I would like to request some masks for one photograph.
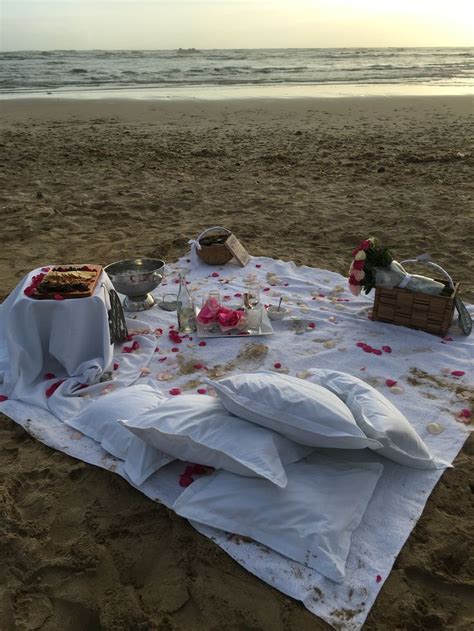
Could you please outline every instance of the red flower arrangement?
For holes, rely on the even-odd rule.
[[[379,267],[387,267],[391,264],[393,257],[387,248],[377,244],[375,239],[371,237],[365,240],[361,241],[352,253],[353,258],[349,270],[349,289],[353,295],[358,296],[363,288],[367,295],[375,285],[375,277],[372,269]]]

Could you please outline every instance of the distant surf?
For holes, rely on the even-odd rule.
[[[474,48],[422,48],[312,49],[243,49],[199,50],[190,48],[173,50],[135,50],[113,51],[104,50],[18,51],[0,53],[0,93],[11,94],[52,92],[59,94],[72,91],[101,91],[110,89],[181,88],[188,86],[204,87],[261,86],[332,86],[357,85],[361,86],[390,85],[429,86],[441,88],[465,89],[468,93],[474,91]]]

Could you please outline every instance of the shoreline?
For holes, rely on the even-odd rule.
[[[247,84],[227,86],[223,85],[190,85],[161,87],[157,86],[135,86],[103,88],[46,88],[28,92],[0,92],[0,101],[28,99],[48,99],[53,98],[79,100],[125,99],[134,100],[171,100],[175,101],[202,100],[221,101],[247,99],[294,99],[305,98],[312,99],[325,98],[323,99],[386,97],[434,97],[467,96],[474,97],[474,85],[430,84],[361,83],[357,84],[342,83],[325,84],[290,84],[259,85]]]

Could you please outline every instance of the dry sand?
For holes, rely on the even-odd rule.
[[[353,245],[364,236],[377,235],[402,258],[428,251],[462,283],[464,298],[474,299],[474,212],[472,202],[472,100],[468,97],[365,98],[231,101],[214,102],[17,100],[1,104],[0,185],[1,250],[0,255],[0,293],[4,298],[25,272],[41,263],[107,262],[140,254],[174,260],[203,227],[216,224],[232,228],[252,254],[266,255],[345,272]],[[140,494],[115,475],[79,462],[41,445],[5,417],[0,418],[0,629],[76,631],[146,629],[177,630],[305,631],[329,628],[295,602],[254,578],[184,521]],[[368,619],[366,630],[469,629],[474,620],[472,489],[473,440],[469,442],[456,461],[456,468],[444,474],[386,583]]]

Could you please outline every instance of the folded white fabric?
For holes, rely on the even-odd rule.
[[[181,460],[198,463],[242,475],[262,477],[281,487],[287,485],[287,478],[283,465],[297,461],[308,455],[313,449],[295,443],[276,433],[239,418],[229,413],[217,399],[206,395],[182,395],[167,400],[151,410],[131,420],[120,421],[123,426],[154,447]]]
[[[351,449],[362,449],[370,446],[379,448],[381,444],[367,437],[357,424],[350,410],[340,399],[327,389],[300,379],[272,372],[262,371],[261,372],[243,373],[221,379],[217,381],[206,380],[215,390],[220,400],[227,410],[242,418],[275,431],[301,444],[316,447]]]
[[[327,388],[345,402],[353,414],[360,429],[369,437],[375,439],[381,443],[381,447],[369,447],[382,455],[402,465],[425,469],[449,468],[450,464],[434,456],[403,414],[384,396],[367,383],[347,373],[337,371],[318,369],[314,369],[310,371],[318,380],[321,385]]]
[[[153,473],[173,460],[170,456],[142,444],[139,438],[135,437],[121,426],[117,421],[124,416],[134,417],[156,406],[165,399],[163,395],[150,384],[137,384],[102,396],[88,405],[77,415],[64,421],[69,426],[100,443],[103,448],[117,458],[126,461],[125,468],[127,473],[134,484],[139,485]]]
[[[360,523],[383,469],[380,463],[365,461],[350,462],[350,454],[344,453],[344,457],[338,456],[339,451],[332,451],[330,458],[317,452],[300,462],[287,466],[288,484],[283,490],[263,480],[248,479],[225,472],[218,472],[195,481],[179,497],[173,506],[174,512],[188,519],[233,533],[249,537],[296,561],[314,569],[335,582],[343,582],[345,573],[345,566],[350,547],[351,535]]]

